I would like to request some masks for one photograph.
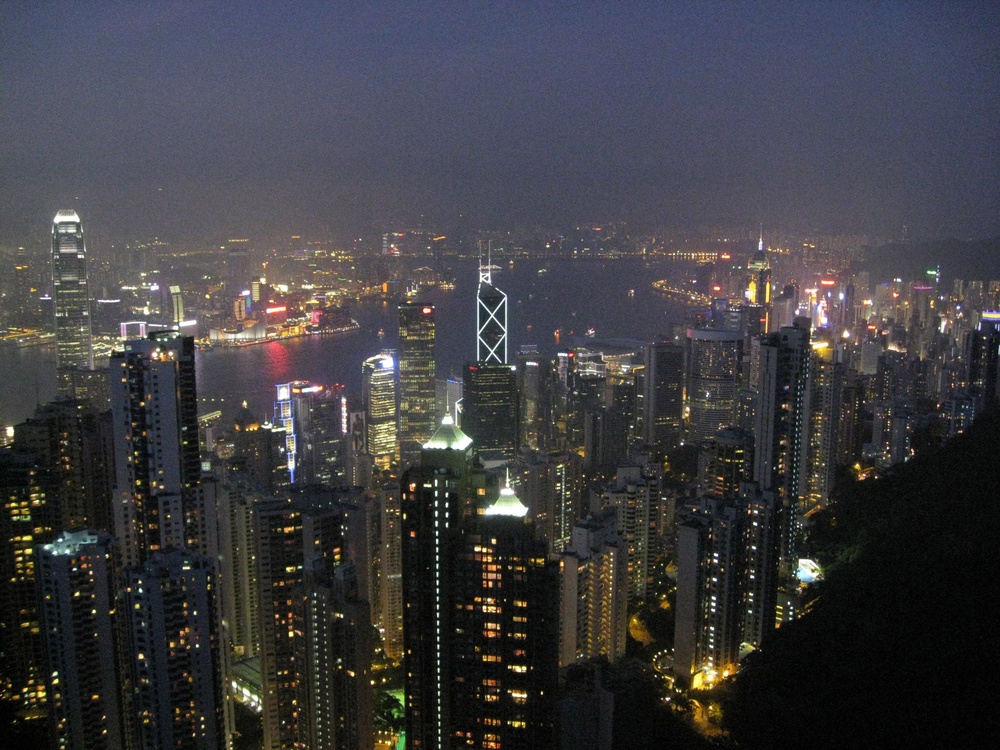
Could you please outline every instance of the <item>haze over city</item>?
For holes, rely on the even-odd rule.
[[[166,237],[169,241],[198,243],[217,237],[359,232],[374,225],[464,224],[475,227],[617,219],[653,228],[744,225],[898,238],[906,225],[911,238],[985,238],[1000,233],[1000,170],[996,124],[1000,119],[1000,11],[993,3],[644,3],[606,4],[320,3],[166,3],[5,4],[0,11],[4,191],[0,200],[0,241],[14,245],[42,232],[57,208],[73,207],[86,218],[92,243]]]
[[[600,750],[975,747],[997,732],[995,614],[983,587],[998,571],[1000,392],[1000,4],[985,2],[300,3],[0,3],[0,688],[0,734],[4,750],[87,747],[96,750]]]

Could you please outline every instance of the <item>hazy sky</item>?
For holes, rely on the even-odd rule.
[[[1000,235],[1000,4],[964,2],[611,3],[288,2],[1,3],[0,19],[0,242],[47,225],[57,208],[71,207],[114,239],[158,235],[177,240],[262,233],[339,231],[387,223],[445,222],[462,213],[475,225],[625,219],[642,224],[693,227],[716,223],[897,234],[905,223],[921,237]]]

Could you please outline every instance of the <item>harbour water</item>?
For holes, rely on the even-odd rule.
[[[650,341],[669,334],[671,323],[682,323],[687,307],[656,294],[649,285],[677,268],[666,262],[647,263],[637,259],[603,260],[516,261],[513,268],[505,265],[494,273],[493,283],[508,295],[508,335],[511,360],[521,344],[534,344],[548,356],[573,342],[583,344],[591,328],[596,341],[611,339]],[[197,354],[197,381],[202,413],[220,409],[228,420],[245,400],[256,415],[271,417],[275,384],[296,380],[346,384],[349,395],[360,396],[361,361],[397,344],[397,311],[395,303],[368,302],[354,304],[351,315],[361,324],[358,331],[337,336],[315,336],[240,348],[221,348]],[[454,290],[429,288],[416,299],[436,306],[436,352],[438,377],[460,377],[462,365],[475,356],[477,270],[474,262],[455,263],[450,272],[457,278]],[[0,348],[0,420],[4,425],[18,422],[31,415],[35,405],[55,398],[55,350],[52,346],[21,349]]]

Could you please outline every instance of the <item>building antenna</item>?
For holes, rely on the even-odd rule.
[[[488,284],[492,284],[491,279],[491,269],[490,265],[491,253],[491,240],[488,244],[488,257],[487,264],[483,266],[481,254],[481,239],[479,245],[479,280],[480,284],[484,283]]]

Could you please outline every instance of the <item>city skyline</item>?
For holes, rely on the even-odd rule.
[[[268,234],[359,231],[374,224],[487,226],[620,219],[639,225],[685,227],[746,223],[830,232],[926,237],[985,237],[1000,234],[1000,185],[994,132],[1000,105],[1000,56],[994,44],[1000,12],[990,3],[923,6],[860,3],[723,5],[710,3],[491,9],[444,3],[418,9],[395,3],[338,8],[307,1],[290,13],[261,4],[236,11],[222,4],[75,7],[70,14],[29,6],[6,6],[0,13],[8,57],[3,61],[5,169],[13,189],[0,200],[0,244],[31,236],[40,217],[72,205],[100,238],[167,236],[176,241]]]
[[[0,5],[4,190],[0,198],[0,463],[0,721],[8,747],[384,750],[665,747],[782,747],[955,745],[994,724],[977,662],[970,686],[951,677],[972,650],[995,675],[985,600],[971,589],[992,572],[997,474],[986,457],[1000,435],[1000,7],[987,4],[717,2],[537,5],[250,3],[73,4],[60,0],[42,7]]]

